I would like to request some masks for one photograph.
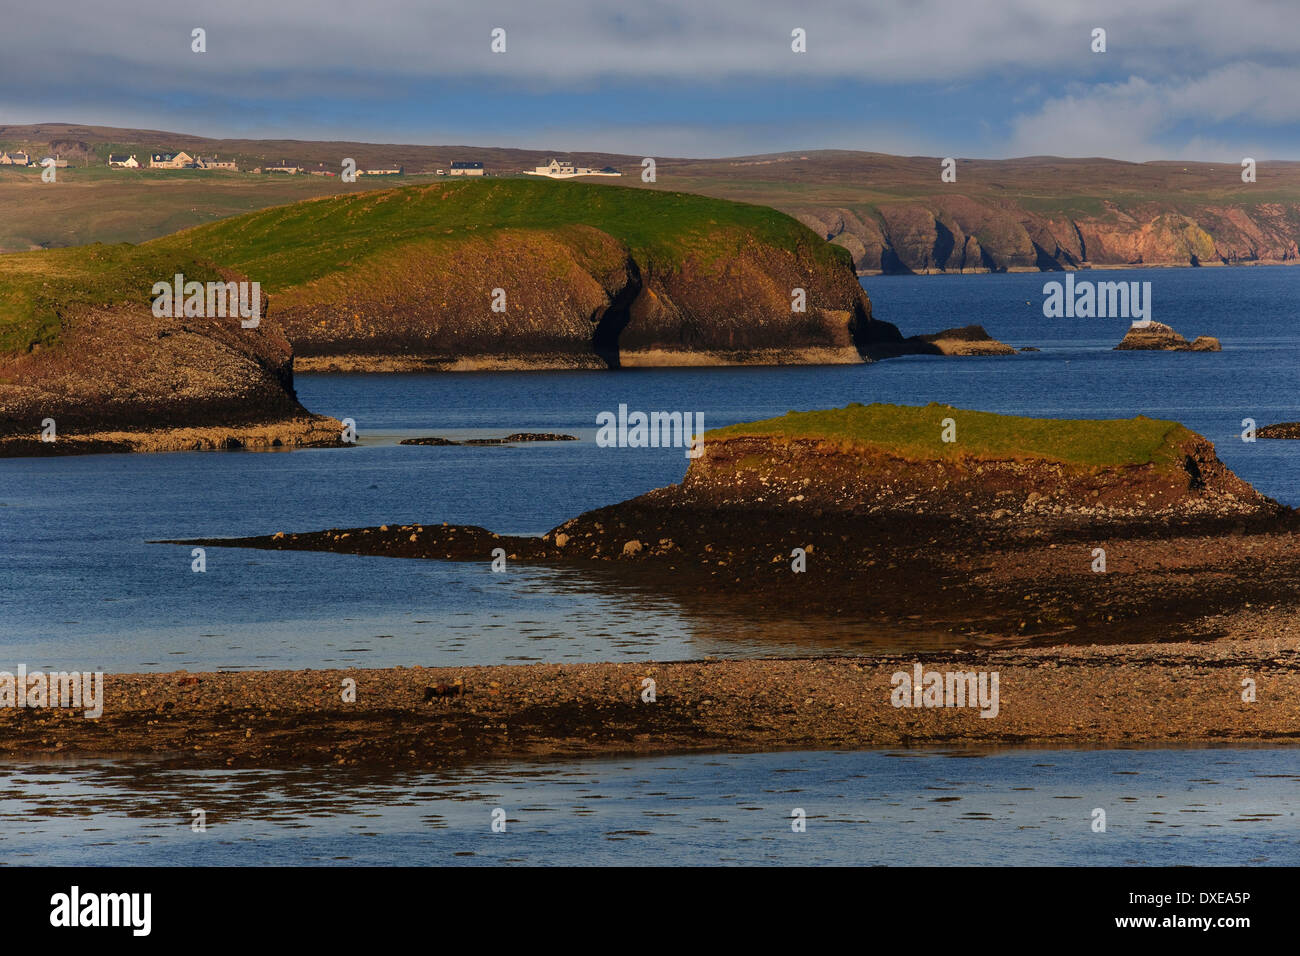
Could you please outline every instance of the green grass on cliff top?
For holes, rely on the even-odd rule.
[[[597,228],[623,241],[644,265],[672,268],[690,255],[723,256],[751,239],[791,252],[802,248],[824,264],[852,268],[848,252],[826,242],[795,219],[770,208],[688,194],[566,181],[491,178],[440,182],[322,198],[264,210],[183,231],[142,245],[141,250],[172,250],[204,255],[256,278],[270,291],[297,286],[416,239],[457,240],[478,237],[503,229],[557,230],[583,225]]]
[[[0,256],[0,355],[55,344],[59,335],[61,310],[72,303],[115,304],[125,301],[148,302],[153,282],[170,279],[178,270],[201,282],[210,277],[197,263],[208,262],[235,269],[275,293],[357,265],[416,239],[446,242],[450,258],[458,241],[505,229],[560,230],[584,224],[604,231],[625,243],[644,266],[672,269],[689,255],[716,260],[754,241],[788,251],[802,250],[827,267],[853,268],[848,251],[826,242],[795,219],[769,208],[688,194],[565,181],[490,178],[405,186],[315,199],[262,210],[194,228],[141,244],[94,245]],[[455,268],[467,266],[448,258]]]
[[[985,459],[1038,458],[1085,466],[1121,466],[1174,461],[1174,442],[1190,434],[1180,423],[1144,418],[1109,420],[1074,420],[1030,418],[959,409],[934,403],[922,407],[855,403],[840,409],[788,413],[780,417],[707,431],[706,440],[746,436],[772,436],[786,438],[820,438],[870,447],[917,460],[968,457]],[[956,442],[946,443],[940,439],[945,417],[956,422]]]

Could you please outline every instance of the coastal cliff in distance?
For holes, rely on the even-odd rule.
[[[719,364],[850,363],[863,360],[857,343],[897,331],[875,321],[848,254],[784,214],[771,209],[696,196],[579,183],[520,180],[460,180],[319,199],[240,216],[144,244],[141,251],[207,256],[261,282],[272,298],[271,316],[292,343],[299,369],[365,371]]]
[[[690,190],[764,203],[792,214],[831,241],[849,250],[860,274],[965,273],[1157,266],[1287,264],[1300,263],[1300,162],[1258,163],[1258,181],[1245,183],[1238,163],[1130,162],[1041,156],[996,160],[957,159],[955,183],[939,182],[939,157],[903,157],[851,151],[823,150],[724,160],[684,160],[679,173]],[[678,174],[676,165],[660,164],[667,174]]]
[[[1300,204],[1208,205],[1183,211],[1150,203],[1127,208],[1123,202],[1101,201],[1094,212],[1048,215],[1010,203],[993,203],[960,196],[881,204],[870,209],[786,206],[803,222],[850,251],[861,274],[974,273],[1018,271],[1055,271],[1090,267],[1191,266],[1242,264],[1293,264],[1300,260]]]

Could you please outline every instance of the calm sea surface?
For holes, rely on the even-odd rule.
[[[486,766],[446,773],[363,775],[340,770],[164,772],[123,764],[0,765],[0,864],[130,865],[461,864],[705,865],[709,864],[978,865],[1299,865],[1300,770],[1294,749],[1090,750],[831,752],[685,756]],[[206,831],[194,832],[192,810],[205,811]],[[493,811],[504,810],[505,832],[492,831]],[[794,832],[795,810],[804,810],[805,832]]]
[[[1005,358],[907,358],[860,366],[392,376],[299,376],[298,395],[309,409],[358,422],[360,448],[265,453],[227,452],[0,460],[0,670],[16,667],[124,671],[468,664],[906,650],[898,636],[819,620],[773,622],[697,619],[666,597],[630,593],[572,572],[470,565],[318,554],[208,549],[206,573],[192,573],[189,549],[149,540],[413,522],[473,523],[506,533],[541,533],[575,514],[681,480],[687,462],[679,449],[601,449],[594,444],[596,414],[618,408],[701,412],[708,427],[851,402],[948,403],[961,407],[1036,416],[1099,418],[1145,415],[1178,420],[1212,438],[1228,465],[1266,494],[1300,507],[1300,442],[1240,442],[1241,421],[1300,421],[1300,268],[1109,271],[1092,279],[1151,281],[1155,318],[1186,334],[1221,338],[1219,354],[1114,353],[1127,321],[1041,317],[1043,274],[865,279],[877,314],[910,334],[978,322],[1001,341],[1043,350]],[[684,862],[1296,863],[1297,752],[1278,750],[1004,751],[985,754],[767,754],[482,767],[470,772],[371,779],[281,771],[161,773],[137,765],[48,763],[0,766],[0,860],[11,862],[233,863],[238,862]],[[567,432],[583,441],[518,447],[416,447],[396,444],[411,436],[481,437],[520,430]],[[488,814],[499,805],[508,811],[509,834],[491,834]],[[191,834],[189,809],[209,809],[209,832]],[[795,806],[808,812],[808,832],[792,834],[788,821]],[[1107,809],[1108,833],[1092,833],[1090,812]]]
[[[1267,495],[1300,506],[1300,442],[1240,442],[1242,418],[1266,422],[1300,420],[1300,268],[1108,271],[1097,278],[1151,281],[1155,315],[1189,336],[1212,333],[1224,342],[1222,354],[1117,353],[1110,350],[1128,327],[1124,320],[1042,318],[1042,274],[865,279],[876,313],[911,334],[977,321],[1004,342],[1043,350],[1004,358],[905,358],[861,366],[382,376],[299,376],[298,391],[307,408],[358,422],[359,448],[262,453],[222,452],[0,460],[0,661],[107,671],[592,660],[900,649],[898,637],[814,620],[793,628],[695,619],[666,598],[617,592],[572,572],[518,568],[494,575],[487,564],[469,565],[317,554],[208,549],[206,573],[192,573],[189,548],[146,543],[153,539],[250,534],[417,521],[479,524],[502,533],[542,533],[573,515],[680,480],[687,464],[680,449],[605,449],[594,444],[596,414],[625,402],[630,409],[700,411],[707,427],[850,402],[949,403],[961,407],[1038,416],[1108,418],[1140,414],[1178,420],[1214,439],[1225,462]],[[399,447],[404,436],[498,436],[516,430],[567,432],[583,441],[515,447]]]

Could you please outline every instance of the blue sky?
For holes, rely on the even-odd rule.
[[[490,0],[470,5],[401,0],[374,6],[331,0],[212,4],[61,0],[56,4],[16,4],[4,13],[0,48],[0,123],[69,122],[172,130],[207,135],[599,150],[656,156],[717,156],[823,148],[865,149],[910,155],[996,157],[1043,154],[1131,159],[1300,159],[1300,9],[1282,0],[1235,0],[1231,3],[1097,0],[1086,5],[1037,0],[876,2],[741,0]],[[206,30],[207,53],[192,52],[191,30]],[[807,53],[791,51],[793,29],[806,30]],[[506,52],[491,52],[491,32],[506,30]],[[1106,29],[1106,53],[1092,52],[1092,31]]]

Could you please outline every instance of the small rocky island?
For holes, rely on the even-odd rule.
[[[1300,422],[1288,422],[1260,426],[1256,432],[1256,437],[1264,439],[1300,439]]]
[[[1118,351],[1138,350],[1157,351],[1182,351],[1215,352],[1222,351],[1219,339],[1209,336],[1200,336],[1190,342],[1171,327],[1162,323],[1152,321],[1144,325],[1134,325],[1129,329],[1124,338],[1114,349]]]
[[[1208,615],[1237,612],[1249,604],[1290,603],[1300,584],[1298,513],[1256,492],[1218,460],[1212,442],[1176,423],[1143,418],[1114,421],[1031,419],[932,405],[921,407],[873,405],[803,413],[710,431],[681,483],[576,516],[541,537],[501,536],[483,528],[426,523],[182,542],[188,544],[333,551],[410,558],[483,561],[498,547],[513,561],[630,571],[629,585],[712,609],[733,602],[740,613],[779,614],[818,611],[896,626],[1038,640],[1111,641],[1120,625],[1126,639],[1194,632]]]

